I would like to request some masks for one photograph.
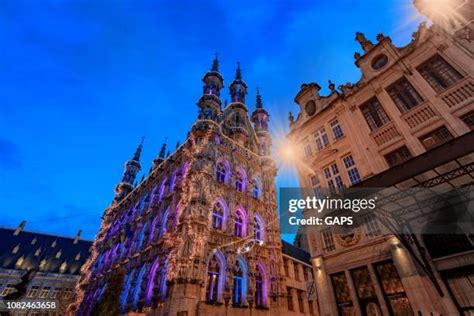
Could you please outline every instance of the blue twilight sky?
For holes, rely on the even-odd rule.
[[[165,137],[173,148],[177,141],[183,141],[197,114],[196,100],[201,96],[201,76],[210,68],[214,53],[219,52],[221,69],[226,85],[223,98],[227,97],[229,84],[234,75],[237,60],[241,62],[244,80],[249,84],[248,107],[253,111],[256,85],[260,87],[264,102],[271,115],[272,131],[281,136],[286,129],[288,111],[298,112],[293,99],[302,83],[315,81],[321,84],[326,92],[327,80],[332,79],[337,85],[360,79],[360,72],[354,65],[353,53],[361,49],[354,40],[355,31],[363,31],[372,41],[379,32],[392,36],[395,45],[406,45],[421,19],[415,11],[411,0],[269,1],[192,1],[0,0],[0,226],[15,226],[23,219],[28,220],[27,229],[73,236],[81,228],[85,238],[93,238],[99,226],[101,214],[113,198],[113,188],[121,177],[124,161],[131,157],[141,137],[146,136],[142,158],[144,170],[148,170]],[[294,172],[281,167],[277,185],[289,186],[298,184]]]

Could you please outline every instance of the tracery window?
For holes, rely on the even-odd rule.
[[[254,219],[254,239],[258,241],[263,241],[263,226],[258,217],[256,216]]]
[[[144,275],[147,269],[146,266],[143,266],[140,271],[135,282],[132,298],[132,309],[134,309],[134,311],[137,307],[140,294],[141,290],[141,287]]]
[[[236,305],[240,305],[244,302],[243,298],[244,290],[243,282],[244,284],[244,276],[242,268],[240,262],[237,262],[237,268],[234,272],[233,279],[233,304]]]
[[[216,203],[216,204],[214,207],[212,215],[212,227],[215,229],[222,230],[223,226],[224,211],[222,206],[220,203]]]
[[[252,196],[254,199],[258,199],[260,195],[260,191],[258,183],[259,182],[255,179],[254,178],[252,185]]]
[[[244,192],[244,180],[245,182],[243,175],[242,176],[241,172],[237,172],[235,184],[235,189],[240,192]]]
[[[236,213],[235,221],[234,226],[234,230],[235,236],[239,237],[243,237],[244,235],[244,217],[241,210],[237,210]]]
[[[208,266],[207,281],[206,297],[207,301],[212,302],[217,302],[218,298],[218,290],[220,278],[220,268],[218,260],[216,256],[213,256],[210,261]]]
[[[219,162],[216,169],[216,177],[217,181],[221,183],[225,183],[226,181],[227,168],[223,162]]]
[[[260,266],[257,266],[257,270],[255,274],[255,287],[256,285],[255,294],[255,301],[256,307],[264,307],[265,303],[264,298],[265,293],[264,292],[264,279],[262,271]]]
[[[130,290],[130,289],[133,277],[134,279],[135,270],[132,270],[126,278],[120,297],[120,307],[123,313],[125,310],[125,308]]]

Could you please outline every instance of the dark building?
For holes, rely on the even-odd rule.
[[[57,302],[58,308],[54,311],[58,314],[64,314],[72,298],[75,285],[81,272],[81,268],[89,256],[92,242],[80,239],[81,231],[73,238],[34,232],[23,231],[26,223],[24,220],[16,229],[6,228],[0,228],[0,299],[16,292],[15,286],[21,282],[21,278],[29,271],[32,277],[27,286],[26,291],[20,299],[36,301],[41,300]]]

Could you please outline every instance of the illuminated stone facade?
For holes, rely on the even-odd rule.
[[[290,112],[290,128],[289,139],[298,146],[297,170],[301,186],[315,189],[328,188],[333,192],[346,187],[363,185],[408,187],[415,186],[434,187],[446,185],[454,187],[472,185],[472,165],[473,161],[471,135],[474,128],[474,69],[472,39],[466,38],[472,25],[472,15],[466,20],[458,13],[459,20],[449,28],[437,23],[436,16],[432,17],[434,24],[430,27],[423,23],[413,35],[412,41],[404,47],[395,47],[389,37],[379,34],[375,43],[371,42],[361,33],[356,33],[356,39],[361,45],[363,53],[355,53],[355,64],[362,70],[362,78],[355,84],[348,83],[337,87],[329,81],[330,95],[322,96],[316,83],[303,84],[294,101],[301,107],[296,120]],[[423,269],[414,257],[373,218],[367,218],[365,224],[350,235],[344,236],[328,228],[309,234],[304,242],[311,253],[321,315],[441,315],[457,315],[474,311],[474,293],[468,284],[473,275],[474,252],[470,239],[462,237],[465,244],[460,251],[435,255],[422,237],[410,241],[419,247],[414,252],[421,260]],[[458,157],[425,171],[424,166],[448,154],[462,151]],[[422,13],[435,1],[416,1]],[[462,10],[472,9],[472,1],[456,1],[466,3]],[[458,169],[464,174],[454,174],[450,171]],[[401,181],[386,181],[390,176]],[[454,12],[462,7],[448,7]]]
[[[89,315],[100,304],[114,275],[122,274],[120,300],[120,313],[160,315],[282,315],[287,309],[286,291],[282,260],[282,248],[277,213],[275,184],[276,168],[270,156],[271,139],[268,129],[269,114],[265,110],[258,89],[255,110],[249,115],[245,100],[247,89],[239,66],[230,87],[231,103],[221,106],[220,91],[224,86],[216,57],[211,70],[203,76],[203,94],[198,102],[199,114],[185,142],[170,155],[166,155],[164,145],[149,174],[136,186],[132,185],[141,167],[140,162],[141,144],[132,159],[126,163],[123,178],[117,187],[114,202],[106,211],[84,274],[77,289],[77,301],[70,309],[80,315]],[[304,312],[310,314],[307,305]]]

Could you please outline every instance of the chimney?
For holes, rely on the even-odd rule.
[[[13,234],[15,236],[19,235],[20,232],[23,231],[24,228],[26,224],[26,222],[24,219],[15,230]]]
[[[81,236],[82,232],[82,230],[79,230],[77,234],[74,239],[73,243],[76,244],[77,244]]]

